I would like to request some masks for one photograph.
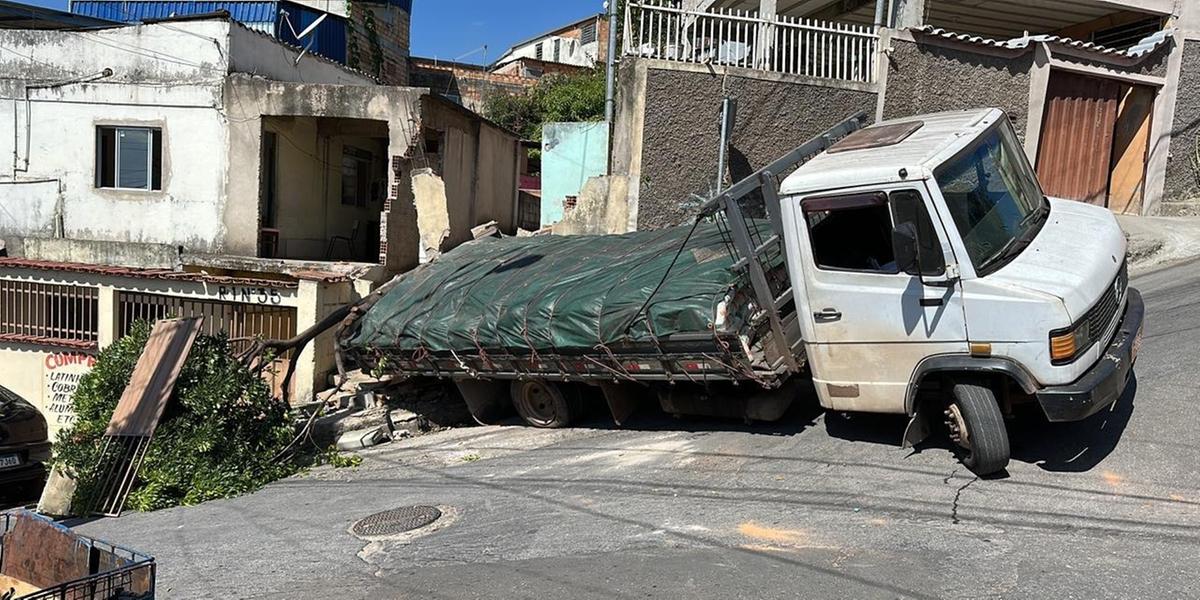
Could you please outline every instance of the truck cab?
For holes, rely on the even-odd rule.
[[[821,405],[830,410],[907,414],[913,417],[904,440],[915,444],[939,421],[944,421],[970,468],[980,473],[999,471],[1008,463],[1009,447],[1004,416],[1019,402],[1036,402],[1050,421],[1078,421],[1110,406],[1122,393],[1137,353],[1144,310],[1139,293],[1128,285],[1125,236],[1106,208],[1045,196],[1007,115],[996,108],[933,114],[880,123],[851,133],[799,167],[780,184],[778,193],[785,251],[809,366]]]

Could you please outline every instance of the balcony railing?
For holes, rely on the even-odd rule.
[[[873,27],[783,16],[766,19],[751,11],[713,9],[708,11],[694,11],[681,8],[679,0],[642,0],[628,2],[623,37],[625,54],[678,62],[738,67],[780,73],[855,82],[874,82],[878,37]]]

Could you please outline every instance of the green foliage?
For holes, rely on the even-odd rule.
[[[606,81],[603,69],[594,69],[572,75],[546,75],[533,87],[521,94],[496,93],[485,99],[484,113],[488,118],[520,134],[526,140],[541,141],[542,125],[549,122],[598,121],[604,119]]]
[[[274,459],[289,443],[295,433],[286,408],[272,397],[266,382],[236,361],[224,336],[199,336],[176,382],[175,391],[152,440],[127,505],[131,509],[147,511],[239,495],[254,490],[271,481],[294,473],[299,465],[291,461],[278,461]],[[149,336],[150,324],[138,323],[130,334],[101,352],[94,368],[83,377],[72,400],[78,417],[72,427],[61,431],[55,444],[55,463],[77,479],[76,508],[89,505],[97,491],[103,434]]]
[[[335,468],[342,468],[357,467],[361,465],[363,461],[362,457],[356,454],[350,453],[343,454],[339,452],[335,446],[332,446],[318,456],[316,461],[323,464],[328,464]]]

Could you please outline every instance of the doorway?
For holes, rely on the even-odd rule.
[[[1105,206],[1114,212],[1140,214],[1143,200],[1151,121],[1156,89],[1150,86],[1131,84],[1113,79],[1054,70],[1050,76],[1038,151],[1037,173],[1048,195]]]

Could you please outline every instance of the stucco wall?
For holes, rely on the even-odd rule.
[[[636,221],[639,230],[675,225],[687,219],[694,204],[689,194],[709,195],[715,184],[720,134],[719,127],[723,82],[732,97],[738,99],[738,114],[730,145],[727,180],[737,181],[857,111],[874,114],[877,95],[866,86],[831,87],[781,78],[770,79],[733,75],[723,78],[707,71],[649,66],[646,71],[645,107]]]
[[[356,86],[285,83],[239,75],[229,77],[224,96],[229,117],[228,161],[232,165],[225,187],[225,196],[240,200],[229,205],[224,215],[227,253],[254,256],[257,250],[259,219],[260,160],[262,139],[262,116],[321,116],[387,122],[387,162],[390,171],[393,157],[409,158],[420,128],[420,100],[426,90],[380,86]],[[388,252],[396,252],[395,261],[403,254],[405,264],[417,251],[416,237],[411,237],[411,249],[401,248],[402,240],[392,238],[390,230]],[[408,219],[401,210],[392,210],[380,216],[389,228],[394,220]],[[403,201],[411,205],[411,193],[400,186],[395,186],[403,195]],[[287,140],[279,139],[280,151],[289,145]],[[330,232],[336,235],[348,235],[349,227],[343,232]],[[339,154],[329,160],[340,162]],[[337,189],[330,189],[340,194],[340,178]],[[287,200],[280,195],[281,205]]]
[[[94,360],[93,355],[71,350],[65,350],[42,346],[4,343],[0,342],[0,384],[32,404],[40,410],[47,422],[51,440],[55,439],[57,432],[74,421],[75,415],[70,400],[81,376],[90,370]]]
[[[332,61],[313,54],[306,54],[299,62],[295,58],[301,53],[293,48],[276,42],[270,38],[234,22],[229,25],[229,54],[232,71],[251,74],[280,81],[333,83],[356,85],[367,85],[375,83],[372,78],[364,74],[357,74]]]
[[[330,236],[350,236],[357,221],[359,230],[354,256],[348,256],[345,244],[336,245],[334,259],[361,260],[370,222],[378,223],[382,209],[382,200],[368,199],[365,206],[342,204],[342,156],[346,145],[372,153],[372,172],[367,174],[371,182],[388,179],[385,171],[387,150],[386,139],[337,134],[335,123],[323,126],[317,118],[282,118],[266,117],[264,121],[264,129],[275,133],[277,142],[276,168],[277,208],[275,227],[280,230],[279,257],[321,260],[325,258]],[[380,122],[382,131],[386,131],[386,124]]]
[[[893,50],[888,60],[887,88],[884,100],[883,117],[887,119],[925,113],[984,107],[1002,108],[1011,118],[1016,129],[1023,139],[1029,113],[1030,73],[1035,58],[1032,51],[1004,56],[979,53],[932,44],[895,39],[891,42]]]
[[[84,240],[180,245],[197,252],[218,252],[223,240],[222,214],[225,200],[221,194],[226,165],[222,154],[211,150],[225,146],[225,125],[215,105],[220,94],[218,84],[180,84],[167,87],[153,84],[112,83],[71,86],[49,90],[33,90],[29,114],[22,103],[0,102],[0,121],[12,125],[17,110],[19,162],[24,166],[27,121],[28,117],[28,169],[17,173],[19,180],[43,183],[1,183],[5,210],[0,212],[0,235],[53,235],[58,219],[65,237]],[[161,127],[163,134],[162,191],[102,189],[95,186],[96,152],[96,126],[113,125]],[[11,159],[15,135],[6,130],[0,137],[0,154]],[[117,103],[136,99],[138,104]]]
[[[477,190],[478,202],[475,218],[477,225],[494,219],[505,232],[515,233],[516,217],[516,192],[518,185],[518,139],[484,122],[480,129],[480,154]]]
[[[1192,165],[1191,160],[1196,155],[1200,141],[1200,40],[1189,40],[1184,45],[1172,130],[1171,151],[1166,173],[1164,201],[1168,202],[1200,199],[1200,175]]]
[[[588,179],[606,174],[608,166],[608,125],[604,122],[548,123],[543,126],[542,153],[542,181],[541,226],[547,226],[558,222],[563,219],[564,207],[563,202],[567,196],[578,196]]]

